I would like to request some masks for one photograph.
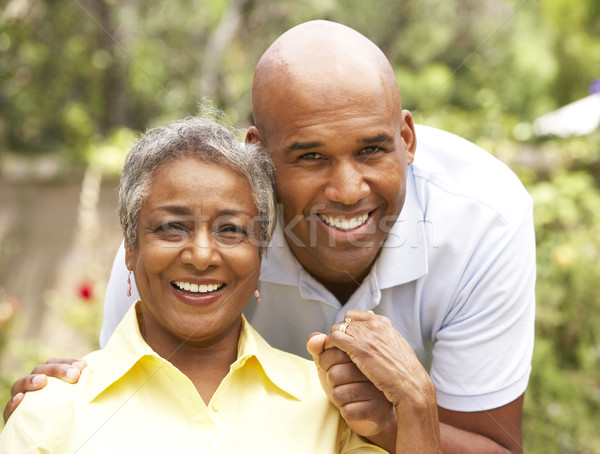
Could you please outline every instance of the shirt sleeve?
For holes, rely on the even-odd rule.
[[[139,300],[139,295],[135,283],[133,274],[131,274],[131,296],[127,296],[127,281],[129,273],[125,263],[125,249],[122,242],[114,260],[104,302],[104,314],[103,323],[100,335],[100,347],[104,347],[127,311],[135,301]]]
[[[532,210],[531,206],[521,221],[507,226],[494,225],[486,234],[486,240],[471,257],[464,279],[456,292],[453,304],[434,340],[431,376],[436,386],[438,402],[441,407],[457,411],[481,411],[506,405],[521,395],[526,389],[530,373],[534,339],[536,257]]]

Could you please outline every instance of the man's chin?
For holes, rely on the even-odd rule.
[[[350,279],[359,284],[369,272],[373,265],[379,252],[379,248],[375,246],[363,247],[359,249],[354,247],[346,248],[332,248],[326,254],[316,253],[312,255],[321,266],[323,276],[336,274],[344,281]]]

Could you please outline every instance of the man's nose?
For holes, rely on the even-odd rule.
[[[370,186],[365,180],[360,168],[360,163],[354,165],[350,163],[337,163],[332,169],[329,175],[325,190],[325,196],[331,201],[338,202],[347,205],[352,205],[358,202],[369,194],[370,190]]]

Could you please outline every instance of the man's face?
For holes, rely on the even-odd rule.
[[[407,165],[412,162],[414,150],[414,131],[410,114],[402,111],[391,101],[368,91],[339,100],[334,97],[312,98],[309,103],[301,95],[287,103],[286,108],[278,111],[276,119],[265,132],[261,132],[264,144],[271,152],[276,169],[277,188],[287,242],[302,265],[313,275],[327,282],[360,282],[368,273],[404,203]]]

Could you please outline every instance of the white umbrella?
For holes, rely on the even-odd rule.
[[[543,136],[552,135],[562,137],[582,136],[587,135],[595,131],[600,125],[600,79],[592,84],[590,88],[590,95],[544,115],[536,119],[533,124],[534,132],[539,136]]]

